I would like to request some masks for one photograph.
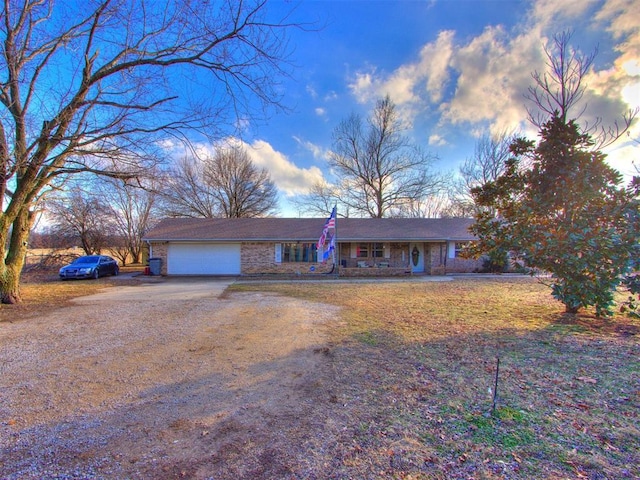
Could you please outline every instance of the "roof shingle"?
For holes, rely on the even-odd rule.
[[[304,241],[318,241],[326,219],[308,218],[242,218],[238,219],[216,218],[211,219],[199,218],[166,218],[160,222],[144,236],[145,241],[214,241],[218,242],[243,241],[274,241],[281,242]],[[336,232],[338,242],[373,241],[438,241],[447,240],[462,241],[476,239],[469,231],[474,219],[458,218],[338,218]]]

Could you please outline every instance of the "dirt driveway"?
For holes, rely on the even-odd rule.
[[[338,318],[337,307],[261,293],[222,294],[230,281],[205,279],[175,279],[112,289],[103,293],[76,299],[71,306],[55,310],[42,317],[0,324],[0,479],[58,478],[323,478],[317,473],[332,440],[329,410],[335,409],[335,397],[331,391],[332,365],[325,333],[328,323]],[[307,435],[311,431],[325,431],[325,436]]]

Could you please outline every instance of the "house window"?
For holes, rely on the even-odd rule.
[[[317,262],[317,248],[315,243],[284,243],[282,246],[282,252],[281,259],[283,263],[300,262],[306,262],[310,263]]]
[[[357,246],[357,258],[384,258],[385,255],[384,250],[384,243],[358,243]]]
[[[459,258],[461,256],[461,252],[462,252],[465,246],[465,243],[463,242],[456,242],[455,245],[455,258]]]

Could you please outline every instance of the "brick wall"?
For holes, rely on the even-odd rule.
[[[454,258],[447,258],[446,273],[472,273],[477,272],[481,269],[482,265],[482,259],[467,259],[459,257]]]
[[[411,272],[410,268],[376,267],[371,267],[367,268],[340,268],[339,272],[339,276],[344,277],[389,277],[410,276]]]
[[[297,275],[328,273],[334,268],[332,264],[297,262],[275,263],[275,243],[253,242],[247,242],[241,244],[241,275],[263,275],[274,274]],[[408,243],[391,243],[389,258],[366,259],[362,258],[351,258],[350,244],[340,245],[340,266],[343,261],[346,267],[340,267],[340,276],[388,276],[403,275],[409,270]],[[443,275],[447,273],[470,273],[478,270],[482,262],[478,260],[472,260],[460,258],[446,258],[447,254],[446,243],[426,243],[425,248],[425,273],[433,275]],[[167,264],[168,242],[152,242],[152,257],[162,259],[161,275],[167,275]],[[365,261],[370,265],[381,263],[388,264],[388,268],[377,268],[361,269],[357,268],[357,261]]]
[[[427,251],[425,266],[425,273],[432,275],[445,275],[446,246],[446,243],[430,243],[426,245]]]
[[[151,242],[151,251],[150,258],[161,258],[161,275],[167,275],[167,269],[168,247],[168,242]]]
[[[426,273],[433,275],[442,275],[450,273],[470,273],[477,272],[482,265],[482,260],[467,259],[459,257],[449,258],[448,244],[445,242],[427,244],[429,252],[428,257],[428,261],[425,267]]]
[[[279,274],[296,275],[326,273],[330,272],[333,266],[331,263],[324,264],[317,262],[288,262],[276,263],[275,258],[275,243],[243,243],[241,246],[241,274],[246,275]]]
[[[365,257],[351,258],[351,244],[349,243],[339,244],[340,252],[340,260],[338,263],[345,268],[357,268],[359,262],[364,262],[370,266],[377,265],[381,263],[386,264],[391,268],[405,269],[409,268],[408,245],[401,243],[389,243],[389,258],[383,258]]]

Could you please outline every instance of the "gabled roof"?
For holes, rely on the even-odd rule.
[[[262,241],[293,242],[317,241],[322,231],[326,219],[310,218],[215,218],[211,219],[201,218],[166,218],[145,235],[144,240],[149,241],[213,241],[217,242]],[[468,229],[473,223],[474,219],[456,218],[385,218],[381,219],[365,218],[337,218],[336,233],[338,242],[374,241],[379,242],[412,241],[462,241],[475,239]]]

